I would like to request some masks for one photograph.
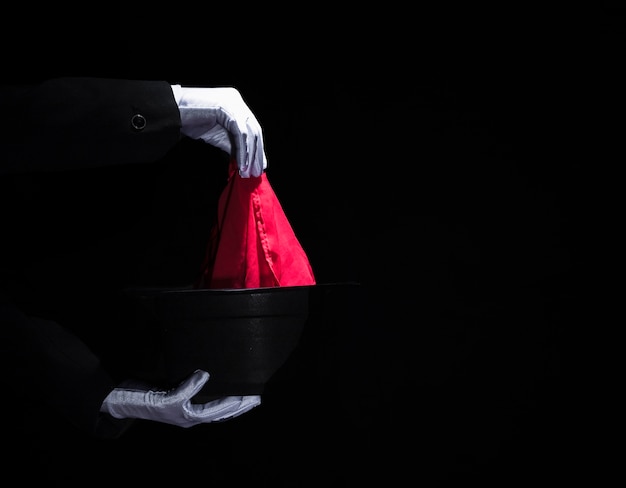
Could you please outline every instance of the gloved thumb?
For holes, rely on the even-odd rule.
[[[170,393],[171,401],[174,403],[184,402],[186,400],[190,400],[202,389],[209,379],[210,376],[208,372],[199,369],[195,371],[182,382]]]

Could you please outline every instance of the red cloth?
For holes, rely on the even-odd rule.
[[[239,175],[235,164],[231,163],[227,185],[220,196],[218,204],[218,219],[212,230],[200,277],[195,284],[196,288],[249,288],[310,285],[316,284],[310,263],[287,218],[269,182],[265,173],[258,177],[243,178]]]

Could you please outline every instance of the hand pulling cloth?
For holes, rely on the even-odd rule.
[[[195,284],[195,288],[227,289],[315,285],[315,279],[309,260],[296,236],[272,187],[265,173],[258,177],[243,178],[238,173],[236,164],[233,160],[229,167],[229,174],[227,184],[219,197],[217,220],[211,229],[210,237],[200,275]]]

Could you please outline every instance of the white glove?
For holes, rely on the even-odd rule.
[[[168,391],[158,391],[149,387],[141,386],[121,386],[113,390],[105,399],[100,410],[118,419],[129,418],[143,419],[175,425],[186,428],[202,423],[218,422],[234,418],[252,409],[262,403],[259,395],[243,396],[228,396],[202,404],[191,403],[191,398],[200,391],[209,378],[209,374],[201,370],[197,370],[177,387]]]
[[[182,87],[178,85],[172,85],[172,89],[180,111],[182,125],[181,132],[188,137],[195,139],[200,139],[223,150],[236,160],[239,173],[242,177],[259,177],[267,167],[267,160],[264,150],[264,140],[261,126],[237,89],[230,87],[209,88],[199,87]]]

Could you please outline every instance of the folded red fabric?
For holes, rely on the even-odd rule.
[[[233,161],[230,166],[228,182],[219,199],[217,220],[211,230],[211,234],[200,276],[195,284],[196,288],[247,288],[314,285],[315,277],[308,258],[296,236],[273,189],[270,184],[265,173],[259,177],[241,178]]]

